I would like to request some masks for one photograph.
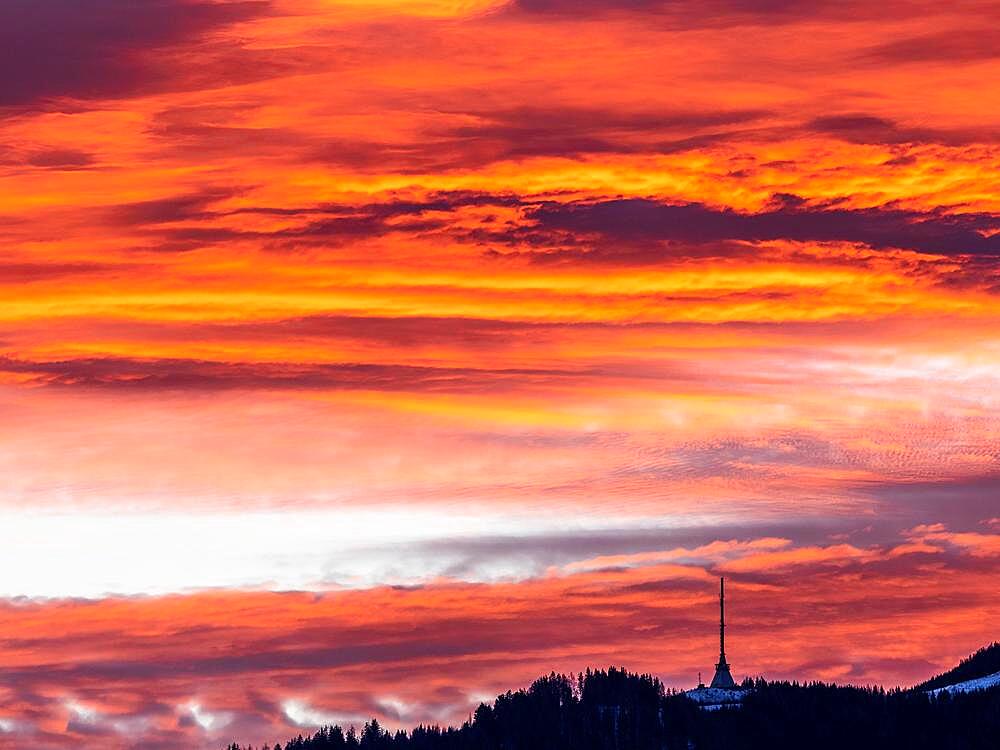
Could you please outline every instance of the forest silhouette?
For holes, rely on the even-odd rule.
[[[574,675],[551,674],[537,679],[530,687],[498,696],[492,705],[482,703],[461,727],[418,726],[411,731],[387,731],[373,718],[359,730],[335,726],[323,728],[308,737],[301,736],[258,750],[553,750],[774,750],[779,747],[824,750],[906,748],[910,750],[996,750],[1000,736],[1000,690],[930,694],[927,689],[1000,671],[1000,644],[993,643],[962,662],[958,667],[909,690],[746,679],[742,704],[704,709],[682,692],[666,689],[656,677],[613,668]],[[226,750],[252,750],[232,743]]]

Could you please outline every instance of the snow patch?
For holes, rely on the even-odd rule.
[[[729,689],[705,687],[701,687],[686,692],[683,694],[706,710],[716,710],[728,706],[736,706],[740,705],[746,693],[744,689]]]
[[[963,693],[989,689],[996,687],[1000,687],[1000,671],[991,675],[961,682],[951,685],[927,691],[928,695],[937,695],[942,692],[955,693]]]

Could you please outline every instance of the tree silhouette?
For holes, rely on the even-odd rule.
[[[881,688],[837,686],[823,683],[769,682],[762,679],[744,681],[745,695],[741,705],[706,711],[682,693],[666,691],[656,678],[613,668],[574,675],[548,674],[521,690],[504,692],[491,704],[481,703],[460,727],[419,726],[410,731],[389,732],[374,718],[365,724],[359,736],[353,728],[324,727],[308,738],[298,737],[274,746],[274,750],[774,750],[808,748],[812,750],[883,750],[902,747],[908,750],[996,750],[1000,729],[1000,690],[932,696],[920,690],[885,690]]]

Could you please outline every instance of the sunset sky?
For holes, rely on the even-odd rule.
[[[477,704],[544,673],[616,665],[657,675],[668,687],[689,688],[717,659],[717,576],[726,575],[733,675],[910,686],[1000,636],[1000,6],[993,0],[616,0],[2,0],[0,18],[0,749],[216,749],[233,740],[256,745],[374,716],[391,728],[463,721]]]

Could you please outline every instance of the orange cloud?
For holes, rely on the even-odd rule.
[[[715,577],[698,565],[652,564],[485,585],[443,581],[415,588],[382,588],[328,594],[223,592],[156,598],[8,603],[4,608],[3,676],[6,683],[5,704],[27,719],[39,747],[58,747],[84,740],[92,729],[111,739],[124,735],[165,742],[218,743],[221,739],[281,736],[321,715],[358,719],[374,714],[391,725],[457,720],[482,697],[523,683],[545,669],[575,670],[586,664],[622,663],[661,675],[671,685],[684,686],[713,658]],[[848,544],[772,551],[777,540],[758,539],[740,546],[724,541],[706,547],[717,552],[758,549],[742,560],[723,563],[730,577],[732,657],[740,673],[910,684],[971,649],[982,635],[980,622],[996,615],[991,570],[966,566],[967,552],[939,558],[936,566],[925,566],[919,556],[900,557],[872,550],[863,555]],[[941,652],[941,629],[950,633],[950,648]]]
[[[916,526],[908,532],[915,544],[926,545],[940,549],[942,543],[947,546],[956,547],[974,557],[994,557],[1000,554],[1000,534],[985,534],[973,532],[949,532],[944,524],[938,523]]]
[[[711,660],[711,582],[719,572],[734,576],[734,624],[736,672],[899,684],[925,677],[993,637],[1000,418],[1000,199],[995,12],[979,3],[612,3],[601,0],[173,0],[150,4],[95,0],[84,11],[54,0],[0,7],[0,41],[19,74],[0,81],[0,473],[0,521],[14,529],[0,623],[0,747],[192,746],[272,740],[331,717],[379,716],[394,724],[461,719],[476,700],[551,670],[622,661],[682,686]]]

